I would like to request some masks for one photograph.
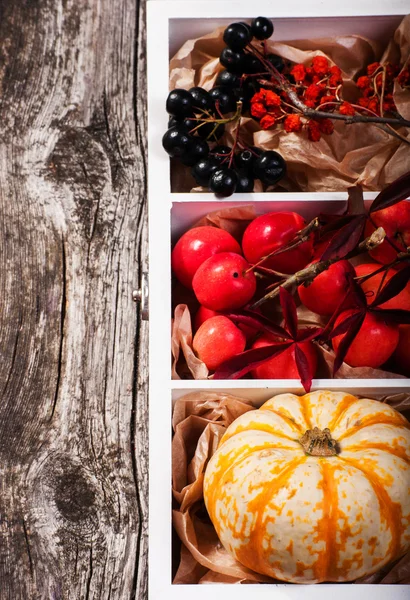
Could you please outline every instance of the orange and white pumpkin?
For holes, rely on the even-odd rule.
[[[281,394],[267,401],[260,409],[244,413],[229,426],[207,467],[204,480],[204,498],[208,512],[223,545],[240,563],[255,571],[280,580],[298,583],[337,582],[350,581],[377,571],[385,564],[401,556],[410,548],[410,423],[399,413],[384,403],[369,399],[361,399],[339,392],[319,391],[300,397],[290,394]]]

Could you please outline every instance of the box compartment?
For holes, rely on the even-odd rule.
[[[295,199],[292,194],[279,198],[277,193],[275,200],[270,201],[258,199],[249,202],[227,201],[199,202],[194,199],[190,202],[173,202],[171,210],[171,240],[174,245],[179,237],[203,217],[211,212],[229,208],[252,205],[257,215],[273,212],[287,211],[300,213],[308,222],[320,213],[337,214],[342,214],[346,206],[346,193],[344,201],[307,199],[303,200]],[[393,389],[399,391],[410,390],[410,379],[399,377],[387,380],[383,379],[313,379],[313,389],[336,389],[355,390],[351,393],[360,393],[361,388],[375,390],[388,384]],[[303,388],[298,380],[254,380],[240,379],[229,383],[236,388],[244,388],[251,387],[262,389],[268,387],[291,391],[295,393],[303,393]],[[173,382],[173,386],[180,388],[196,386],[207,388],[219,387],[224,380],[214,381],[210,380],[202,381],[182,380]],[[365,201],[365,206],[369,208],[371,201]]]

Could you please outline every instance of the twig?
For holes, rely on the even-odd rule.
[[[321,261],[314,263],[292,275],[267,294],[251,305],[250,308],[252,310],[256,309],[268,300],[275,298],[279,293],[279,287],[289,288],[295,285],[299,285],[303,283],[312,281],[318,275],[329,268],[334,263],[344,259],[351,258],[365,252],[371,251],[382,243],[386,235],[385,231],[381,226],[367,238],[360,243],[355,249],[345,256],[341,257],[336,257],[325,261]]]

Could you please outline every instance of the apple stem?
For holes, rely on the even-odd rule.
[[[327,260],[314,263],[290,276],[276,288],[272,290],[249,307],[253,311],[268,300],[272,299],[278,296],[280,287],[289,288],[295,285],[297,286],[306,282],[310,282],[318,275],[329,268],[334,263],[344,259],[352,258],[358,255],[372,250],[382,243],[386,235],[385,231],[382,227],[378,227],[369,237],[364,240],[352,251],[345,256],[341,257],[336,257]]]

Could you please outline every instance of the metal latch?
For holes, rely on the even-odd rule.
[[[139,303],[141,312],[141,316],[142,320],[149,320],[149,308],[148,304],[149,300],[148,283],[148,273],[142,273],[140,285],[140,289],[133,290],[132,294],[132,298],[134,302]]]

